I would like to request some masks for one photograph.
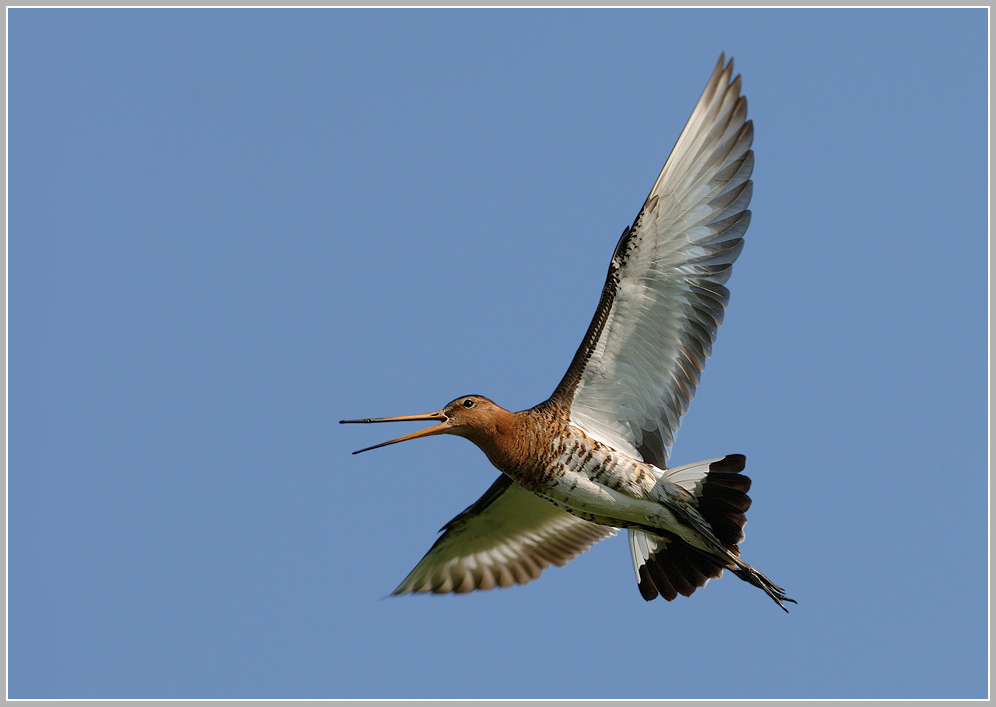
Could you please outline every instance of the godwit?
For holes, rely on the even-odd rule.
[[[479,500],[445,525],[441,536],[393,594],[413,592],[460,593],[530,582],[552,563],[562,566],[619,527],[626,528],[640,594],[647,600],[688,596],[727,569],[765,592],[784,610],[784,591],[739,557],[751,481],[742,474],[746,458],[737,454],[670,469],[666,466],[676,432],[694,394],[730,295],[725,285],[742,245],[750,217],[753,130],[739,77],[722,57],[634,223],[624,231],[616,247],[595,316],[563,379],[549,399],[529,410],[513,413],[478,395],[461,396],[438,411],[426,414],[342,421],[360,423],[426,420],[436,425],[354,453],[441,433],[469,438],[503,474]]]

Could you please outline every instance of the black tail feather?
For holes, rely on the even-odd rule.
[[[744,540],[743,528],[746,523],[746,512],[750,507],[752,502],[747,493],[751,486],[750,478],[740,473],[745,468],[745,459],[743,455],[736,454],[727,456],[711,464],[698,495],[698,509],[703,518],[707,521],[720,541],[735,554],[739,554],[738,544]]]
[[[698,588],[703,586],[711,579],[721,576],[724,566],[721,560],[689,545],[676,536],[668,534],[665,546],[647,560],[639,570],[639,589],[644,599],[649,601],[660,595],[668,601],[674,600],[678,594],[688,597]]]

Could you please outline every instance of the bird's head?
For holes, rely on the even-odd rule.
[[[410,434],[354,452],[356,454],[392,444],[428,436],[442,434],[452,434],[465,437],[477,443],[490,435],[497,434],[499,422],[506,416],[511,414],[487,398],[477,395],[467,395],[456,399],[447,404],[443,409],[430,413],[392,417],[345,420],[339,421],[343,424],[350,423],[372,423],[406,421],[431,421],[437,424]]]

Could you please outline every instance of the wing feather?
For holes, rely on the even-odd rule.
[[[459,593],[525,584],[536,578],[552,564],[563,566],[601,539],[615,534],[615,528],[598,525],[573,516],[516,484],[503,474],[480,499],[444,526],[443,533],[418,564],[392,594],[401,594],[413,592]]]
[[[723,55],[634,224],[625,230],[616,247],[596,314],[579,349],[552,399],[570,409],[570,421],[603,443],[665,469],[680,421],[694,395],[730,298],[725,284],[743,247],[743,237],[750,222],[753,125],[747,118],[747,100],[740,95],[741,81]]]

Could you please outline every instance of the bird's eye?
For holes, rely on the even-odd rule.
[[[474,407],[474,402],[472,399],[468,398],[463,401],[463,406],[468,409]]]

